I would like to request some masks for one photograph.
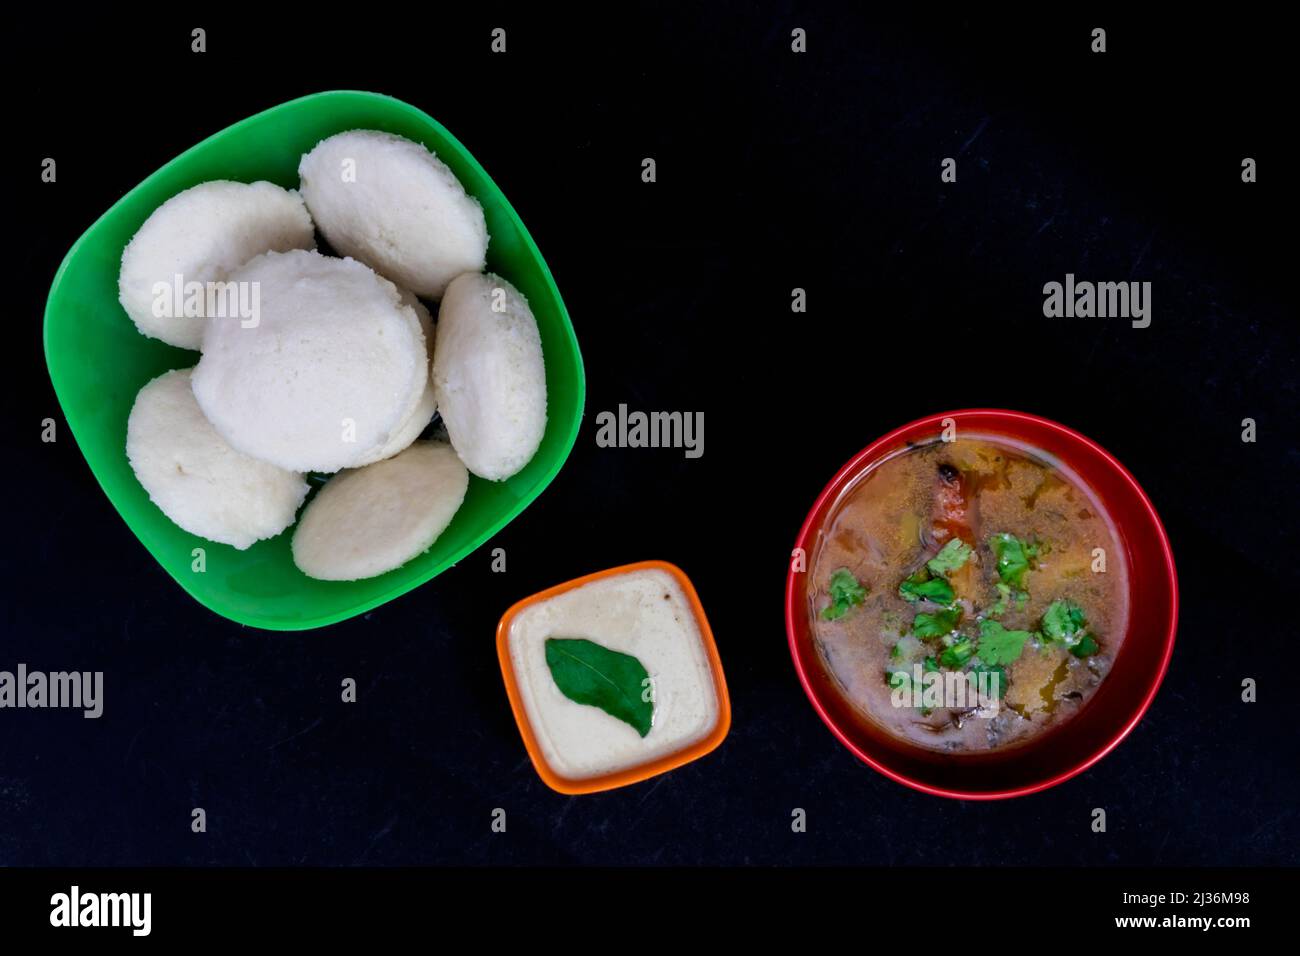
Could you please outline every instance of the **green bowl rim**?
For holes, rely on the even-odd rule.
[[[527,247],[540,266],[542,277],[558,305],[559,316],[568,330],[576,363],[576,393],[578,413],[573,419],[559,455],[527,495],[519,499],[490,529],[472,539],[471,543],[447,565],[418,583],[400,585],[344,611],[298,620],[262,619],[254,615],[233,616],[210,603],[205,596],[192,590],[185,580],[173,573],[151,545],[138,535],[114,504],[114,510],[136,538],[159,564],[194,600],[222,618],[243,625],[274,631],[303,631],[323,627],[356,617],[421,587],[479,549],[489,539],[501,531],[546,490],[567,461],[575,444],[585,415],[586,391],[585,363],[569,313],[546,260],[523,221],[504,192],[481,165],[473,153],[433,117],[413,105],[390,95],[355,89],[336,89],[304,95],[254,113],[208,136],[177,155],[141,180],[94,220],[72,244],[55,273],[47,296],[42,325],[42,343],[48,372],[64,418],[75,441],[77,433],[65,410],[56,371],[57,356],[52,363],[49,336],[51,303],[65,271],[85,239],[141,186],[160,175],[212,141],[254,120],[313,100],[345,95],[385,99],[439,130],[460,152],[470,166],[494,188],[505,211],[513,219]],[[83,452],[82,457],[106,497],[113,502],[95,464]]]

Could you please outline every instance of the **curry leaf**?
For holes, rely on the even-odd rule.
[[[652,728],[654,707],[652,696],[645,693],[650,678],[646,669],[636,657],[612,650],[590,640],[563,638],[548,638],[545,642],[546,661],[556,685],[565,696],[577,703],[596,707],[632,726],[644,738]]]

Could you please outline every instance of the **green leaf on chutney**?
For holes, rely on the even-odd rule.
[[[654,705],[653,700],[644,700],[649,674],[636,657],[612,650],[590,640],[552,637],[545,640],[545,658],[555,683],[564,695],[577,703],[596,707],[633,727],[644,738],[652,728]]]

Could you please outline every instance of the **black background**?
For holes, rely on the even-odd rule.
[[[1142,23],[1117,15],[1011,24],[935,11],[913,23],[882,23],[780,6],[758,15],[739,5],[669,10],[623,6],[550,21],[503,11],[366,23],[363,10],[290,20],[200,14],[136,21],[74,19],[16,30],[6,171],[12,288],[3,407],[9,423],[0,669],[104,670],[105,714],[0,710],[0,865],[201,864],[1297,864],[1297,734],[1290,667],[1297,658],[1295,204],[1280,132],[1291,123],[1285,30],[1257,20]],[[214,617],[170,581],[112,511],[65,428],[54,445],[40,442],[41,419],[60,416],[44,367],[39,326],[48,285],[66,249],[103,210],[171,156],[230,123],[295,96],[334,87],[390,92],[435,116],[471,150],[515,205],[551,265],[583,347],[589,384],[586,422],[569,462],[542,497],[486,547],[425,586],[361,618],[311,633],[265,634]],[[877,436],[922,414],[982,404],[1022,409],[1060,420],[1102,443],[1136,474],[1162,514],[1176,551],[1184,603],[1172,669],[1150,712],[1127,741],[1088,773],[1043,794],[987,805],[914,794],[864,767],[833,739],[805,700],[788,659],[781,601],[788,551],[808,506],[837,467]],[[492,633],[505,607],[540,588],[613,564],[654,557],[679,563],[695,581],[715,630],[733,698],[733,732],[715,754],[664,777],[610,794],[568,798],[549,792],[530,767],[501,686]],[[1083,279],[1152,281],[1154,324],[1043,318],[1041,288],[1069,271]],[[706,454],[596,448],[594,414],[625,402],[634,409],[704,411]],[[1089,53],[1091,27],[1107,27],[1109,52]],[[189,52],[191,27],[208,29],[208,53]],[[490,572],[489,548],[507,549],[509,573]],[[807,289],[809,313],[790,314],[791,288]],[[1259,183],[1240,182],[1242,157],[1259,160]],[[489,31],[507,28],[508,54],[490,53]],[[1240,703],[1242,678],[1259,680],[1259,703]],[[43,157],[58,159],[57,184],[39,182]],[[941,184],[939,162],[958,158],[958,182]],[[790,52],[791,28],[808,30],[808,53]],[[1092,808],[1107,808],[1108,833],[1089,831]],[[357,679],[359,702],[340,703],[342,678]],[[1258,420],[1258,443],[1241,443],[1242,418]],[[194,806],[208,811],[208,833],[190,832]],[[658,182],[640,182],[643,157],[657,159]],[[793,807],[807,810],[808,833],[791,833]],[[496,807],[508,813],[507,834],[489,830]]]

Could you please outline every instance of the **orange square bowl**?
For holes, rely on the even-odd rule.
[[[500,621],[497,631],[497,650],[509,701],[528,753],[536,770],[546,784],[560,793],[572,795],[603,791],[639,782],[674,769],[708,754],[722,742],[730,728],[730,704],[723,670],[712,632],[694,586],[682,570],[664,561],[646,561],[615,567],[574,579],[525,598],[509,608]],[[718,717],[713,729],[703,738],[680,749],[640,764],[599,776],[577,779],[563,777],[547,762],[528,715],[511,658],[509,640],[512,627],[519,614],[531,606],[597,581],[643,570],[658,570],[669,575],[682,589],[700,633],[712,676],[718,703]]]

